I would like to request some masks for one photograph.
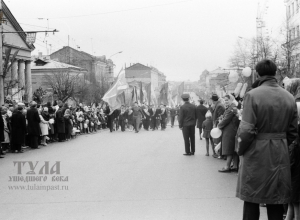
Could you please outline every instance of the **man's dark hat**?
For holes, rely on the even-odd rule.
[[[218,101],[219,99],[218,95],[217,94],[213,94],[211,98],[213,101]]]
[[[182,99],[186,99],[190,98],[190,95],[188,94],[182,94],[181,97]]]

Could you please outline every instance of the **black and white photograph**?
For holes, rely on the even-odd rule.
[[[0,107],[0,220],[300,220],[300,0],[84,0],[0,0]]]

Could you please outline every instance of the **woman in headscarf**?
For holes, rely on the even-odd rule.
[[[226,172],[237,171],[237,165],[236,160],[237,156],[235,153],[235,138],[237,131],[238,127],[238,123],[237,110],[236,106],[234,103],[234,97],[230,95],[226,95],[224,98],[225,107],[225,111],[222,118],[223,118],[221,122],[219,122],[218,127],[218,128],[222,130],[222,139],[221,143],[222,151],[222,155],[228,156],[227,157],[226,166],[219,170],[219,172]],[[231,168],[231,164],[232,160],[234,161],[233,166],[232,170]]]

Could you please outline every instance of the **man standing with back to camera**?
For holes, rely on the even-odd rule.
[[[253,89],[246,94],[243,104],[244,105],[242,119],[239,127],[238,136],[238,147],[237,152],[241,159],[238,180],[236,196],[244,201],[243,220],[258,220],[260,215],[259,208],[259,204],[266,204],[268,217],[269,220],[283,220],[283,204],[289,203],[291,192],[291,178],[290,163],[288,147],[297,137],[297,107],[293,96],[285,90],[279,86],[275,77],[277,66],[270,60],[262,60],[256,66],[256,70],[260,78],[256,81],[257,88]]]
[[[193,155],[194,155],[195,151],[195,135],[196,115],[196,106],[190,103],[189,100],[190,97],[189,94],[184,94],[181,96],[182,100],[186,103],[180,107],[179,114],[179,120],[178,118],[179,123],[179,127],[182,131],[185,144],[185,151],[186,153],[182,155],[188,156]]]

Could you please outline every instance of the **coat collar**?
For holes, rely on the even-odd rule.
[[[262,84],[267,85],[278,85],[277,78],[276,80],[275,76],[264,76],[260,77],[257,81],[258,81],[257,86],[258,87],[262,85]]]

